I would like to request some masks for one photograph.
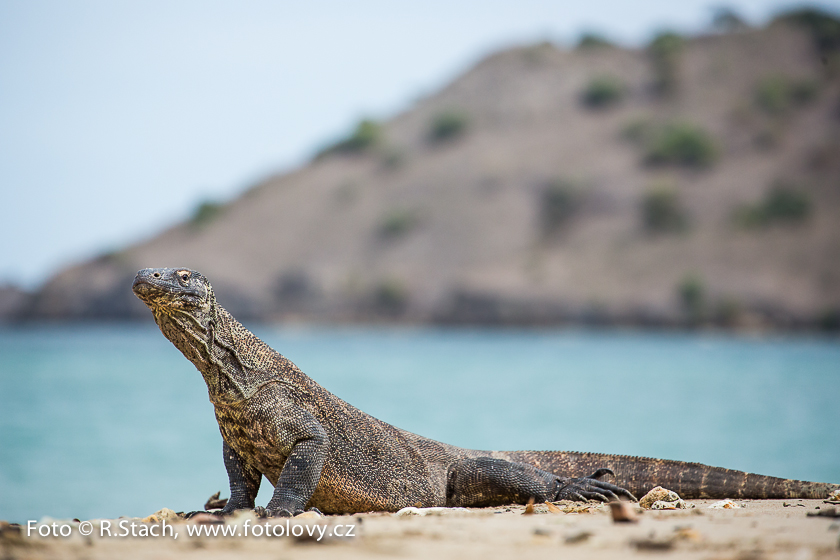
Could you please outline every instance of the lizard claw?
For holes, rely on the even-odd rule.
[[[255,506],[253,511],[258,518],[266,518],[270,517],[268,510],[264,507],[260,506]]]
[[[272,499],[264,510],[266,513],[266,517],[294,517],[299,514],[304,513],[305,504],[298,504],[291,500],[286,500],[280,499],[278,500]]]
[[[271,517],[282,518],[288,518],[293,517],[298,514],[303,513],[303,510],[298,510],[293,512],[287,509],[283,508],[274,509],[270,508],[259,508],[264,511],[264,515],[259,517],[273,518]]]
[[[636,501],[635,497],[627,490],[618,486],[598,480],[596,476],[602,476],[608,472],[613,473],[607,469],[600,469],[588,477],[574,478],[558,478],[559,487],[554,501],[566,499],[581,501],[595,500],[604,502],[619,501],[622,497],[631,501]]]
[[[233,515],[236,511],[245,510],[251,510],[253,509],[256,513],[256,509],[252,505],[244,504],[237,504],[232,502],[228,502],[222,509],[211,513],[215,513],[216,515],[227,516]]]
[[[257,506],[254,510],[258,517],[263,518],[288,518],[293,517],[303,512],[303,510],[299,510],[291,511],[285,508],[270,508],[272,507],[265,508]]]
[[[599,480],[604,476],[608,474],[614,477],[615,475],[611,469],[607,468],[599,468],[592,474],[584,478]]]

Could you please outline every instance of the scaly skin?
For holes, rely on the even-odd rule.
[[[407,506],[487,506],[561,499],[596,500],[634,499],[631,492],[640,495],[660,483],[686,497],[786,498],[827,496],[833,485],[776,479],[692,463],[620,456],[550,451],[483,451],[463,449],[406,432],[370,416],[328,392],[240,324],[216,302],[211,285],[202,274],[185,268],[141,269],[134,282],[133,291],[150,308],[161,331],[203,374],[224,442],[223,455],[231,486],[231,498],[222,513],[255,508],[255,500],[263,474],[276,487],[265,513],[275,516],[296,515],[311,506],[327,513],[351,513],[371,511],[394,511]],[[615,470],[617,485],[597,480]]]

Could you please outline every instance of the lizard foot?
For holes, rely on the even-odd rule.
[[[620,500],[620,496],[631,501],[637,500],[627,489],[597,479],[607,474],[615,474],[609,469],[602,468],[587,477],[573,478],[564,478],[558,477],[557,483],[558,487],[555,500],[569,500],[584,501],[593,500],[607,502]]]

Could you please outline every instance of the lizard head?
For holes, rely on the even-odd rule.
[[[207,279],[201,273],[185,268],[146,268],[138,272],[133,283],[132,289],[136,296],[155,312],[161,311],[165,312],[177,310],[189,312],[209,311],[213,297],[213,291]]]

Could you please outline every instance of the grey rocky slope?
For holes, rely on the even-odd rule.
[[[212,209],[126,249],[61,271],[34,296],[24,314],[33,318],[143,317],[147,312],[130,291],[131,279],[141,267],[184,266],[212,276],[218,297],[235,315],[250,318],[346,321],[377,320],[540,324],[568,321],[609,321],[643,323],[719,322],[724,324],[831,325],[840,309],[840,70],[835,51],[821,49],[806,28],[778,23],[764,29],[661,42],[659,50],[629,50],[609,47],[563,50],[547,44],[508,50],[488,57],[448,86],[387,122],[360,128],[357,134],[294,172],[269,178],[222,208]]]

